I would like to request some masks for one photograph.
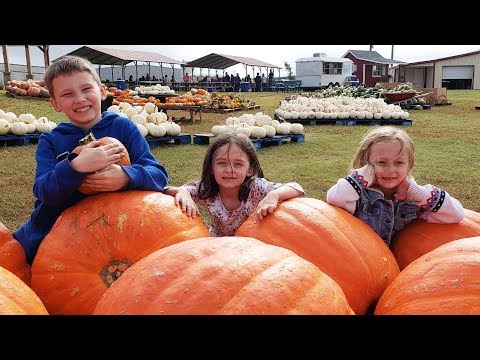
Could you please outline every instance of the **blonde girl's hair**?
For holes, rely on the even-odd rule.
[[[392,126],[375,126],[365,133],[353,158],[351,163],[352,169],[357,169],[362,167],[368,163],[370,149],[373,144],[395,140],[399,141],[401,147],[400,154],[406,153],[409,157],[409,171],[413,168],[414,162],[414,153],[415,147],[414,143],[410,137],[405,131]]]
[[[98,74],[94,68],[92,63],[88,60],[84,58],[78,56],[70,55],[66,55],[54,61],[46,70],[44,77],[44,81],[50,93],[50,97],[54,97],[53,80],[57,77],[63,75],[69,75],[75,72],[88,72],[99,86],[102,85],[100,78]]]

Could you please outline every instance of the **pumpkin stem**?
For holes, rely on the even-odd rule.
[[[91,142],[96,140],[96,139],[92,132],[91,132],[83,138],[79,140],[79,145],[85,145]]]
[[[99,275],[105,285],[108,287],[114,282],[122,275],[124,271],[133,264],[126,259],[120,260],[112,260],[100,271]]]

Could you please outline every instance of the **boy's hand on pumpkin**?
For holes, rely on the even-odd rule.
[[[92,173],[103,169],[112,164],[114,164],[120,160],[124,156],[123,150],[120,144],[110,143],[112,144],[101,145],[101,141],[97,140],[85,145],[77,157],[71,161],[71,164],[74,169],[80,172]]]

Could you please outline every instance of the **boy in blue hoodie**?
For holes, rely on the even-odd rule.
[[[84,58],[67,55],[53,62],[47,69],[45,75],[45,83],[50,92],[50,103],[57,112],[63,112],[70,121],[61,123],[50,132],[45,132],[40,136],[36,151],[36,173],[33,188],[33,193],[35,197],[34,210],[29,220],[19,227],[13,234],[24,249],[28,263],[32,263],[42,241],[63,211],[88,196],[76,190],[84,179],[89,187],[96,191],[139,190],[163,191],[168,181],[167,171],[155,158],[151,152],[148,144],[136,126],[130,119],[111,112],[101,112],[101,101],[106,98],[106,90],[92,64]],[[108,136],[118,139],[125,147],[129,154],[131,166],[124,166],[116,164],[123,156],[121,145],[115,144],[101,145],[98,140],[83,146],[82,150],[78,155],[72,152],[79,144],[79,140],[90,133],[97,139]]]

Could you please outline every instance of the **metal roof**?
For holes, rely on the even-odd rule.
[[[245,65],[261,67],[275,68],[280,69],[281,67],[252,58],[211,53],[210,54],[189,62],[184,65],[186,67],[204,68],[211,69],[225,69],[240,63]]]
[[[386,64],[405,64],[405,62],[389,59],[382,57],[379,53],[375,51],[357,50],[348,50],[346,54],[342,56],[344,57],[349,53],[350,53],[358,59],[375,63]]]
[[[154,52],[138,51],[119,49],[97,47],[83,46],[67,54],[68,55],[76,55],[87,59],[94,64],[103,65],[124,65],[134,61],[151,62],[173,64],[183,65],[185,63],[174,59]]]

